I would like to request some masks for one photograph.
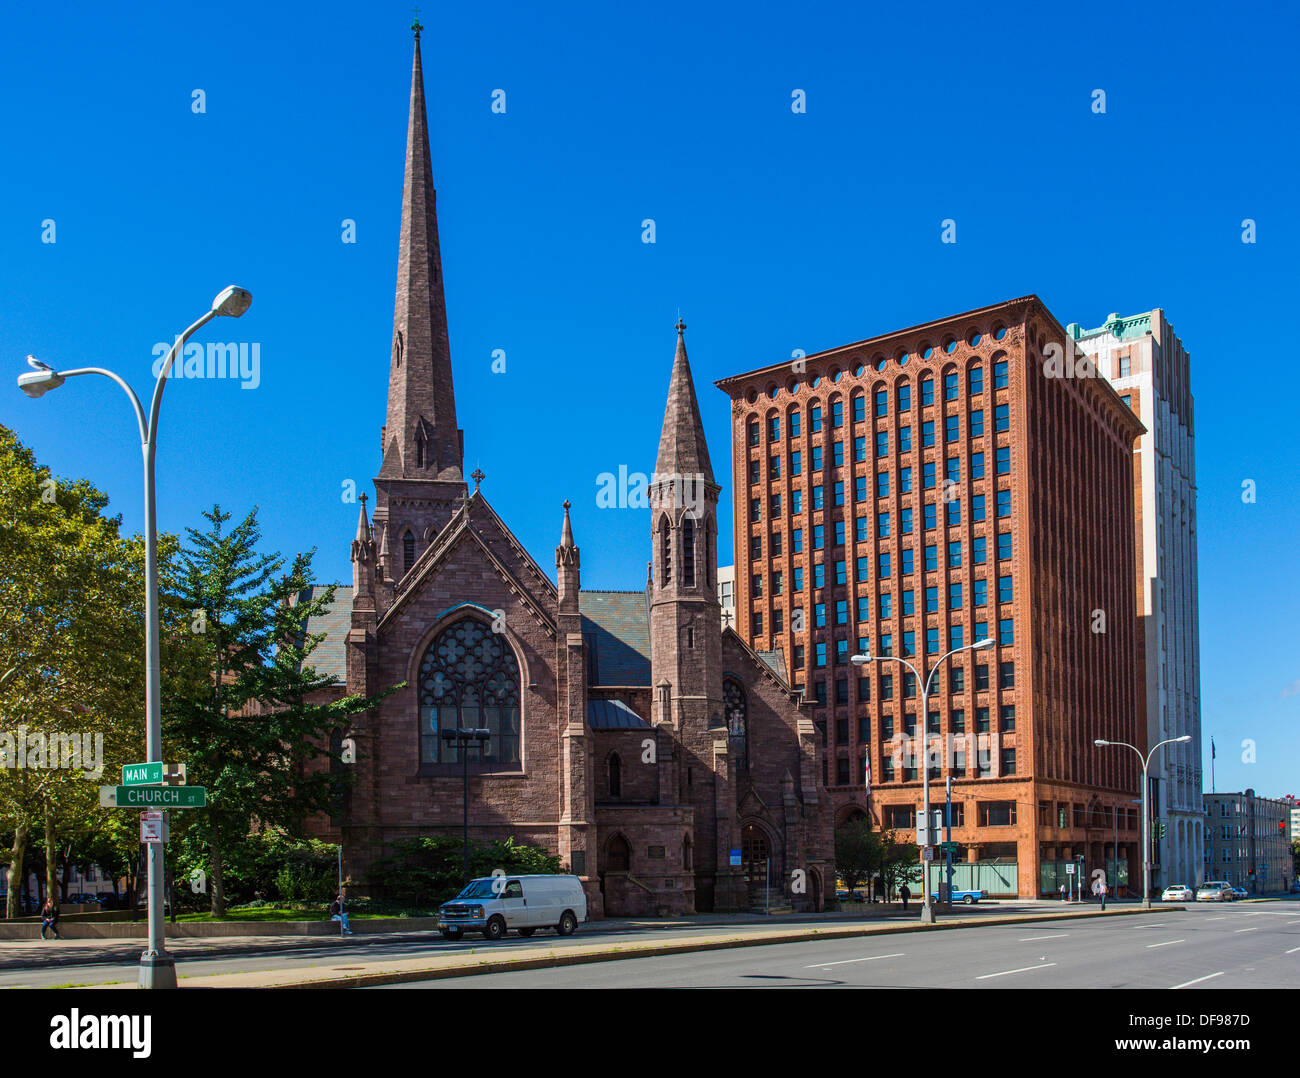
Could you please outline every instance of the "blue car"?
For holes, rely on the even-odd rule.
[[[982,890],[962,890],[953,888],[951,897],[953,902],[962,902],[966,904],[974,904],[983,899],[987,898],[987,892]],[[932,901],[942,901],[942,895],[938,892],[932,892]]]

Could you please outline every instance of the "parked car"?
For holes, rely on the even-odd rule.
[[[866,900],[864,891],[860,889],[855,889],[851,891],[846,888],[838,888],[836,892],[836,896],[839,901],[865,902]]]
[[[1223,902],[1236,900],[1232,887],[1227,881],[1208,881],[1199,886],[1194,897],[1198,901],[1216,901]]]
[[[1165,888],[1161,897],[1163,901],[1177,901],[1179,902],[1196,900],[1196,892],[1189,886],[1182,884],[1176,884]]]
[[[531,937],[538,928],[554,928],[562,937],[572,934],[580,923],[587,921],[587,901],[579,878],[574,875],[490,876],[473,880],[456,897],[439,907],[438,926],[445,939],[458,939],[467,931],[480,932],[491,942],[502,938],[513,928],[523,937]]]
[[[951,899],[954,902],[961,902],[967,904],[974,904],[988,896],[987,892],[983,890],[962,890],[953,888]],[[943,901],[940,892],[934,891],[931,896],[933,901]]]
[[[1233,885],[1232,888],[1233,895],[1235,899],[1246,899],[1249,895],[1248,891],[1238,886]]]

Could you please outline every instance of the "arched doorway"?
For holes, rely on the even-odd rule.
[[[741,837],[742,865],[747,885],[750,907],[764,909],[779,902],[783,892],[781,885],[779,866],[773,865],[771,847],[766,834],[757,824],[743,825]]]
[[[810,869],[808,873],[809,885],[809,897],[812,911],[817,912],[823,910],[822,883],[820,873],[815,869]]]

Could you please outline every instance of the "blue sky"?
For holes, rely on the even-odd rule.
[[[1300,793],[1300,668],[1294,627],[1300,587],[1292,562],[1300,526],[1293,418],[1265,379],[1281,363],[1297,284],[1296,143],[1286,119],[1300,111],[1291,48],[1297,20],[1280,5],[1236,4],[1226,14],[1090,4],[1085,17],[1032,6],[913,5],[852,14],[830,5],[546,5],[500,4],[425,11],[424,56],[458,407],[468,465],[484,469],[484,492],[549,571],[564,498],[571,498],[586,587],[640,587],[649,553],[645,512],[596,509],[596,475],[607,470],[652,471],[680,307],[716,470],[729,487],[728,408],[714,378],[1035,291],[1064,325],[1163,307],[1192,356],[1198,442],[1203,723],[1218,744],[1217,788]],[[364,487],[378,469],[390,339],[411,49],[409,5],[323,3],[252,8],[235,18],[157,4],[13,9],[0,44],[0,138],[0,368],[18,374],[29,351],[58,366],[102,363],[147,390],[154,345],[180,331],[227,282],[250,288],[254,306],[240,322],[217,321],[202,339],[259,344],[261,385],[198,379],[168,385],[159,452],[159,525],[179,531],[215,501],[238,513],[257,504],[269,545],[287,552],[316,547],[321,578],[347,581],[356,508],[339,497],[345,479]],[[57,473],[91,477],[134,530],[141,526],[139,454],[125,398],[105,380],[79,379],[37,402],[0,390],[0,415]],[[940,244],[942,219],[957,221],[957,244]],[[1258,243],[1240,242],[1245,217],[1257,221]],[[1244,478],[1257,480],[1257,503],[1240,502]],[[807,92],[807,114],[791,113],[792,90]],[[1255,740],[1258,763],[1241,763],[1243,739]],[[656,244],[640,242],[645,217],[656,220]],[[356,221],[356,244],[341,243],[343,219]],[[491,373],[493,350],[506,350],[506,374]],[[1107,92],[1106,114],[1090,109],[1095,88]],[[493,90],[506,91],[506,113],[491,112]],[[191,112],[193,90],[205,91],[206,113]],[[44,220],[54,219],[56,243],[41,243]]]

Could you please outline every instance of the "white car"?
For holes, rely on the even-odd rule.
[[[538,928],[554,928],[560,936],[573,934],[578,924],[587,921],[587,900],[579,878],[574,875],[498,875],[473,880],[452,900],[440,905],[437,925],[446,939],[459,939],[465,931],[481,932],[487,940],[497,941],[513,928],[523,937],[531,937]]]
[[[1196,901],[1196,896],[1195,891],[1190,887],[1186,885],[1179,884],[1166,887],[1162,894],[1162,901]]]

